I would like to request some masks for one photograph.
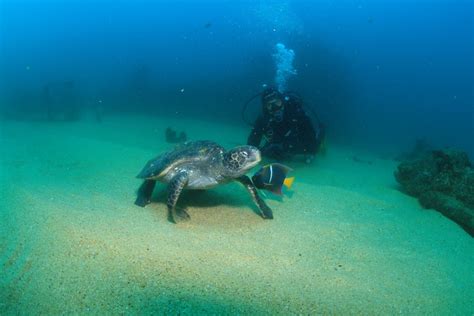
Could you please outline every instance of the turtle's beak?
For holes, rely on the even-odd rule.
[[[252,159],[249,164],[249,169],[253,168],[254,167],[260,163],[261,159],[261,154],[259,150],[255,147],[252,151]]]
[[[257,164],[261,161],[262,157],[261,159],[261,154],[259,150],[257,148],[256,152],[256,156],[255,154],[256,158],[256,162]]]

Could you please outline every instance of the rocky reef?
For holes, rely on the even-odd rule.
[[[467,154],[464,152],[453,150],[434,150],[427,153],[422,157],[401,162],[394,174],[396,179],[402,186],[404,191],[409,194],[418,198],[420,203],[423,207],[435,209],[457,223],[467,232],[474,237],[474,170]]]

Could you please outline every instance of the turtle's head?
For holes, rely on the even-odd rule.
[[[259,149],[253,146],[240,146],[232,149],[228,151],[224,154],[224,158],[223,162],[225,169],[225,174],[230,177],[234,178],[239,177],[243,175],[249,170],[256,166],[261,160],[261,155]]]

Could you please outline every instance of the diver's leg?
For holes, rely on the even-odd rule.
[[[180,209],[176,208],[176,204],[181,193],[188,181],[188,174],[185,172],[180,172],[170,181],[168,189],[167,207],[168,209],[168,220],[174,223],[178,221],[186,220],[190,218],[188,214],[184,209]]]
[[[273,215],[272,211],[269,206],[267,206],[265,202],[260,197],[256,188],[252,182],[249,177],[244,175],[236,179],[243,184],[252,197],[253,201],[255,202],[258,207],[261,216],[265,219],[273,219]]]
[[[137,197],[135,203],[135,205],[143,207],[150,203],[151,202],[151,198],[156,182],[155,180],[145,180],[138,190]]]

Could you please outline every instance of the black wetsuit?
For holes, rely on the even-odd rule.
[[[303,110],[301,102],[298,98],[289,97],[287,96],[284,102],[284,107],[283,114],[280,118],[272,116],[268,113],[264,113],[258,117],[248,138],[247,144],[255,146],[260,148],[264,156],[275,158],[287,158],[291,155],[298,154],[315,155],[323,137],[323,127],[319,125],[316,132],[311,121],[307,114]],[[264,138],[264,143],[262,144],[262,138]]]

